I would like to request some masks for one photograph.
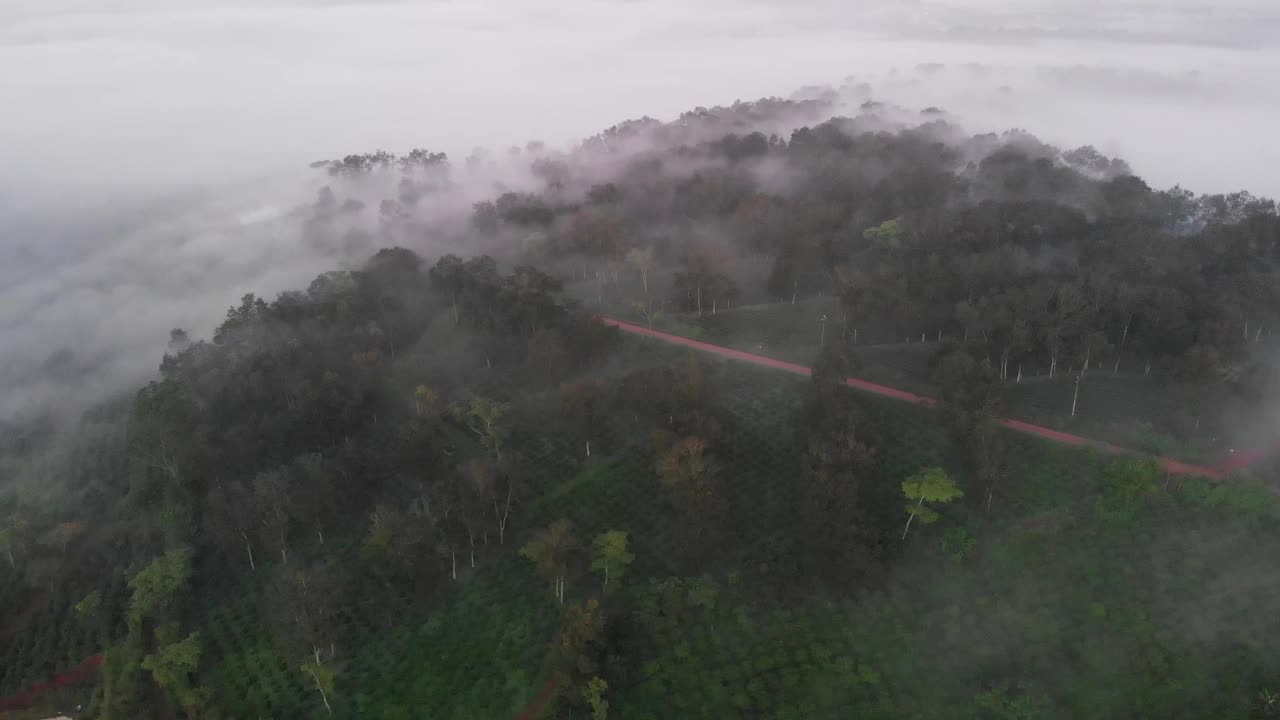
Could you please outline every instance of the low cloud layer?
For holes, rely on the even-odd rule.
[[[791,92],[806,85],[827,84],[911,107],[940,106],[973,132],[1021,127],[1065,148],[1086,144],[1125,158],[1154,185],[1280,195],[1279,91],[1269,77],[1280,64],[1280,9],[1271,0],[1074,2],[1039,0],[1010,11],[993,1],[925,0],[911,2],[606,0],[427,2],[296,0],[215,3],[208,0],[15,0],[0,7],[0,94],[8,100],[0,143],[0,331],[0,419],[69,395],[97,394],[150,373],[172,326],[206,336],[227,306],[248,290],[268,295],[301,284],[345,258],[304,245],[289,212],[312,198],[322,179],[305,164],[349,152],[426,147],[461,159],[475,146],[505,147],[536,139],[562,147],[631,116],[671,117],[686,109]]]
[[[121,187],[216,181],[365,147],[431,146],[457,154],[477,145],[570,141],[630,116],[670,116],[687,108],[789,92],[800,85],[837,82],[849,75],[878,77],[897,67],[899,81],[917,65],[979,63],[990,70],[946,85],[955,112],[992,110],[979,118],[1071,141],[1115,144],[1158,180],[1222,191],[1246,185],[1271,194],[1280,188],[1264,176],[1266,139],[1255,136],[1279,117],[1280,99],[1267,74],[1280,64],[1280,8],[1268,0],[1075,2],[1039,0],[1008,9],[990,0],[931,0],[846,3],[823,0],[609,1],[605,0],[433,2],[307,0],[217,3],[206,0],[17,0],[0,9],[0,62],[15,71],[0,75],[0,91],[7,99],[4,188],[48,191],[91,184]],[[1016,92],[994,106],[985,93],[1007,85]],[[882,89],[911,94],[910,82]]]

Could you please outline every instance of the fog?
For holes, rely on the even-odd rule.
[[[312,0],[10,0],[0,7],[0,158],[0,417],[98,396],[152,372],[171,326],[207,336],[227,306],[251,290],[270,297],[350,258],[302,246],[291,212],[327,180],[306,166],[310,161],[380,148],[402,153],[415,146],[448,152],[456,164],[476,146],[503,148],[536,139],[560,148],[622,120],[647,115],[666,120],[689,108],[790,93],[811,84],[870,90],[871,96],[910,107],[942,106],[973,132],[1022,127],[1063,148],[1086,144],[1124,158],[1154,186],[1182,185],[1198,192],[1249,191],[1280,197],[1279,89],[1272,80],[1280,61],[1280,8],[1271,0],[1031,1],[1010,12],[991,0],[677,2],[673,0],[420,2]]]
[[[358,148],[428,146],[457,153],[478,145],[506,145],[534,138],[563,143],[632,116],[666,117],[692,107],[790,92],[801,85],[839,82],[850,75],[885,79],[877,91],[916,100],[940,91],[949,108],[981,125],[1022,126],[1047,138],[1114,147],[1160,184],[1182,182],[1205,192],[1248,188],[1275,195],[1280,188],[1268,172],[1280,152],[1257,136],[1280,116],[1273,70],[1280,65],[1280,8],[1267,0],[1196,2],[1031,0],[1008,12],[989,0],[834,2],[827,0],[713,0],[693,4],[671,0],[526,2],[493,0],[467,2],[123,0],[15,0],[0,12],[0,91],[6,99],[5,186],[56,193],[70,186],[153,187],[153,183],[201,182],[283,167]],[[988,65],[985,72],[962,73],[937,86],[916,84],[910,69],[925,63]]]

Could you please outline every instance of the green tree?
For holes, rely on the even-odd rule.
[[[454,403],[449,406],[449,416],[456,422],[474,434],[495,460],[501,461],[508,433],[504,420],[507,413],[507,407],[500,403],[486,398],[478,397],[466,405]]]
[[[998,375],[988,362],[976,360],[968,351],[961,347],[943,349],[930,360],[932,383],[936,389],[939,410],[945,424],[959,445],[969,449],[974,442],[974,435],[985,420],[998,414]]]
[[[155,616],[172,605],[179,592],[185,588],[191,573],[190,552],[184,548],[171,551],[156,559],[128,582],[133,591],[129,611],[129,623],[131,628],[139,628],[144,620]]]
[[[532,540],[520,549],[520,555],[535,563],[539,573],[546,579],[553,582],[553,591],[557,599],[563,604],[567,573],[579,546],[568,519],[561,519],[542,531]]]
[[[902,235],[902,229],[900,219],[891,219],[869,228],[863,232],[863,237],[871,242],[878,248],[890,251],[896,250],[900,246]]]
[[[583,690],[583,698],[590,708],[592,720],[607,720],[609,704],[606,697],[608,684],[604,679],[598,677],[592,677]]]
[[[641,303],[634,303],[631,308],[639,315],[646,320],[648,327],[652,330],[655,322],[661,319],[662,315],[659,304],[654,299],[647,302]]]
[[[603,577],[602,588],[607,590],[610,579],[616,580],[622,577],[628,567],[636,556],[628,551],[628,536],[626,532],[614,530],[600,534],[593,540],[591,569],[601,572]]]
[[[704,513],[714,496],[714,472],[705,454],[707,443],[703,438],[689,437],[678,441],[658,457],[656,468],[662,483],[668,490],[676,504],[690,517],[696,518]]]
[[[592,679],[600,676],[607,653],[608,617],[598,601],[593,597],[583,605],[570,605],[563,615],[560,631],[552,645],[551,654],[553,677],[561,691],[561,697],[566,703],[580,706]]]
[[[1096,502],[1095,511],[1100,519],[1118,522],[1130,522],[1157,491],[1157,483],[1163,472],[1159,464],[1151,458],[1121,458],[1110,463],[1103,469],[1101,480],[1103,493]]]
[[[332,715],[333,711],[328,698],[332,693],[335,685],[336,673],[331,667],[316,663],[304,663],[301,667],[302,672],[309,677],[315,690],[319,693],[327,714]]]
[[[905,497],[915,503],[908,503],[905,509],[909,516],[902,537],[905,539],[911,523],[918,516],[922,523],[928,524],[936,521],[939,517],[938,512],[923,503],[946,503],[963,496],[963,492],[958,487],[953,479],[941,467],[930,467],[904,480],[902,484],[902,490]]]
[[[649,293],[647,278],[648,272],[653,269],[654,261],[654,254],[652,246],[643,248],[634,248],[627,252],[625,259],[626,262],[640,272],[645,294]]]
[[[193,687],[190,678],[197,671],[202,653],[202,646],[199,633],[193,633],[181,641],[172,639],[177,633],[177,624],[171,624],[157,631],[157,637],[160,642],[158,650],[142,659],[141,667],[150,672],[157,684],[171,692],[189,718],[198,718],[211,696],[211,692],[205,688]]]
[[[74,605],[74,609],[81,622],[88,624],[95,621],[101,608],[102,600],[102,596],[100,591],[94,590]]]

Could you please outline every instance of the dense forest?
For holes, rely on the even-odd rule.
[[[969,136],[936,107],[915,114],[869,101],[842,116],[832,95],[760,101],[620,124],[562,153],[533,142],[500,158],[477,152],[460,164],[432,150],[357,154],[312,165],[325,186],[294,217],[306,242],[364,258],[272,299],[245,294],[207,339],[174,328],[153,381],[87,410],[71,425],[24,417],[0,428],[0,697],[105,653],[93,686],[50,692],[41,702],[91,718],[508,718],[533,703],[544,718],[1006,717],[1280,717],[1280,655],[1272,646],[1280,584],[1268,564],[1280,546],[1274,467],[1266,461],[1221,479],[1171,476],[1143,454],[1114,457],[1009,434],[994,419],[1020,416],[1154,454],[1212,461],[1239,447],[1268,447],[1280,398],[1273,331],[1280,318],[1280,215],[1271,199],[1151,189],[1125,162],[1086,147],[1062,152],[1021,131]],[[810,379],[785,377],[620,333],[606,316],[813,366]],[[938,397],[934,410],[860,395],[843,387],[848,376],[874,377]],[[491,181],[498,164],[522,168],[518,179]],[[475,176],[491,178],[477,202]]]

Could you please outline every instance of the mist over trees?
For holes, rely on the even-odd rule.
[[[560,623],[550,656],[563,710],[605,714],[631,669],[624,654],[690,623],[808,591],[840,594],[891,587],[892,570],[949,514],[989,518],[1009,507],[1027,471],[994,421],[1000,414],[1000,388],[1039,376],[1047,381],[1106,372],[1154,379],[1195,405],[1205,388],[1249,400],[1262,413],[1276,400],[1273,330],[1280,319],[1280,220],[1275,202],[1245,193],[1206,196],[1151,188],[1124,162],[1087,147],[1061,151],[1020,130],[970,136],[936,109],[918,114],[868,101],[855,116],[830,118],[833,99],[821,96],[697,109],[667,123],[647,118],[621,123],[563,153],[534,142],[507,154],[529,181],[477,196],[467,173],[489,174],[498,162],[480,151],[460,162],[429,149],[347,155],[312,166],[325,185],[295,214],[304,242],[367,258],[271,298],[245,293],[208,337],[175,327],[154,378],[125,400],[96,404],[70,427],[20,422],[0,426],[0,650],[9,661],[0,689],[13,691],[60,669],[67,658],[107,650],[102,682],[89,707],[94,718],[213,717],[229,694],[209,659],[222,646],[203,632],[218,606],[247,596],[271,646],[325,715],[351,712],[360,645],[344,621],[356,616],[381,629],[476,582],[500,583],[532,569]],[[786,422],[764,429],[732,411],[731,371],[698,358],[661,356],[628,345],[598,314],[638,312],[645,322],[712,317],[757,305],[790,306],[820,298],[837,303],[813,328],[820,349],[809,384],[774,412]],[[951,456],[902,469],[885,414],[851,403],[842,383],[858,372],[863,345],[932,343],[928,382],[940,400],[937,419]],[[637,468],[657,522],[634,529],[603,513],[581,522],[549,515],[569,478],[610,462]],[[1157,470],[1135,461],[1100,474],[1100,522],[1132,522],[1163,492]],[[976,541],[958,524],[944,534],[945,553],[964,560]],[[1015,704],[1002,689],[974,687],[979,708]],[[1263,508],[1255,495],[1213,502]],[[777,450],[771,458],[742,461],[763,446]]]

